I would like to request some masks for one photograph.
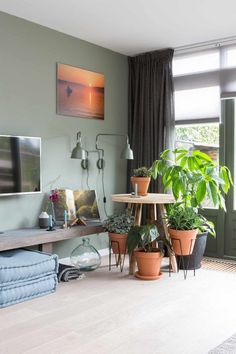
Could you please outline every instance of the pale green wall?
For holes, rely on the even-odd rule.
[[[45,193],[49,191],[51,181],[60,176],[60,180],[51,187],[86,188],[86,176],[82,174],[79,161],[70,159],[70,152],[75,143],[76,132],[81,129],[83,136],[83,141],[87,149],[94,149],[95,135],[100,132],[113,133],[127,133],[127,102],[128,70],[126,57],[103,48],[6,14],[0,12],[0,134],[35,136],[42,136],[42,171],[43,193],[39,195],[32,195],[0,197],[0,230],[35,226],[45,197]],[[101,121],[56,115],[56,62],[66,63],[105,74],[105,120]],[[114,193],[121,193],[125,191],[126,169],[126,162],[119,159],[121,144],[119,139],[107,138],[103,140],[106,158],[105,181],[108,203],[108,211],[113,209],[108,195]],[[90,188],[96,188],[99,196],[99,203],[102,209],[100,176],[98,176],[96,166],[96,156],[94,155],[91,161],[89,182]],[[72,248],[79,243],[80,239],[56,244],[55,251],[64,257],[68,256]],[[91,241],[99,248],[107,247],[107,238],[103,235],[91,237]]]

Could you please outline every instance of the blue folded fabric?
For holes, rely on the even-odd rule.
[[[56,274],[51,274],[43,277],[31,280],[23,281],[6,285],[0,287],[0,308],[6,307],[15,304],[28,300],[45,295],[55,292],[57,284],[57,278]]]
[[[21,249],[16,249],[18,250],[13,250],[0,252],[0,287],[8,284],[13,283],[39,278],[53,273],[54,274],[58,272],[58,256],[54,254],[53,255],[41,252]]]

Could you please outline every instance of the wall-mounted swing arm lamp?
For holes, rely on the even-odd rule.
[[[86,159],[86,150],[82,147],[82,143],[81,132],[79,132],[81,131],[77,132],[76,145],[74,149],[73,149],[71,154],[71,158],[78,159],[82,159],[80,160]]]
[[[81,161],[81,165],[82,169],[87,170],[88,168],[88,156],[90,153],[94,153],[98,154],[98,159],[100,159],[100,152],[97,150],[87,150],[83,148],[82,143],[81,133],[80,130],[77,134],[77,139],[75,148],[73,149],[71,154],[71,158],[76,159],[80,159]]]
[[[104,133],[100,133],[96,135],[96,140],[95,145],[96,151],[102,152],[101,153],[101,159],[100,156],[97,162],[97,168],[99,169],[103,169],[105,165],[104,154],[104,149],[100,148],[99,145],[99,137],[102,136],[114,136],[125,137],[126,139],[126,143],[121,153],[120,158],[122,159],[133,160],[133,152],[131,148],[130,149],[129,139],[128,135],[120,134],[112,134],[114,133],[109,134]]]
[[[76,145],[71,154],[71,158],[76,159],[80,159],[81,161],[81,166],[84,170],[88,169],[88,155],[91,153],[98,153],[97,167],[99,170],[103,170],[105,165],[104,154],[104,149],[102,149],[99,145],[99,137],[104,136],[110,136],[125,137],[126,139],[126,143],[121,153],[120,157],[121,159],[132,160],[133,158],[133,152],[131,148],[130,149],[129,139],[128,135],[120,134],[112,134],[100,133],[96,135],[95,148],[95,150],[87,150],[83,148],[82,143],[81,133],[80,130],[77,134],[76,143]]]

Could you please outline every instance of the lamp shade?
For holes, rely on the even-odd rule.
[[[130,144],[127,143],[120,156],[121,159],[133,160],[134,156],[133,158],[133,152],[131,148],[130,149]]]
[[[71,158],[84,160],[85,158],[86,160],[86,152],[82,147],[80,142],[78,142],[76,146],[72,151],[71,156]]]

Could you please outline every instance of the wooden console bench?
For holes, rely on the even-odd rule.
[[[100,233],[104,232],[104,229],[100,223],[96,224],[93,223],[92,225],[82,226],[74,226],[69,229],[59,229],[59,228],[54,231],[48,231],[37,228],[29,228],[6,231],[0,234],[0,251],[2,251],[38,245],[40,250],[50,253],[52,253],[53,249],[53,242],[61,241],[73,238]]]

